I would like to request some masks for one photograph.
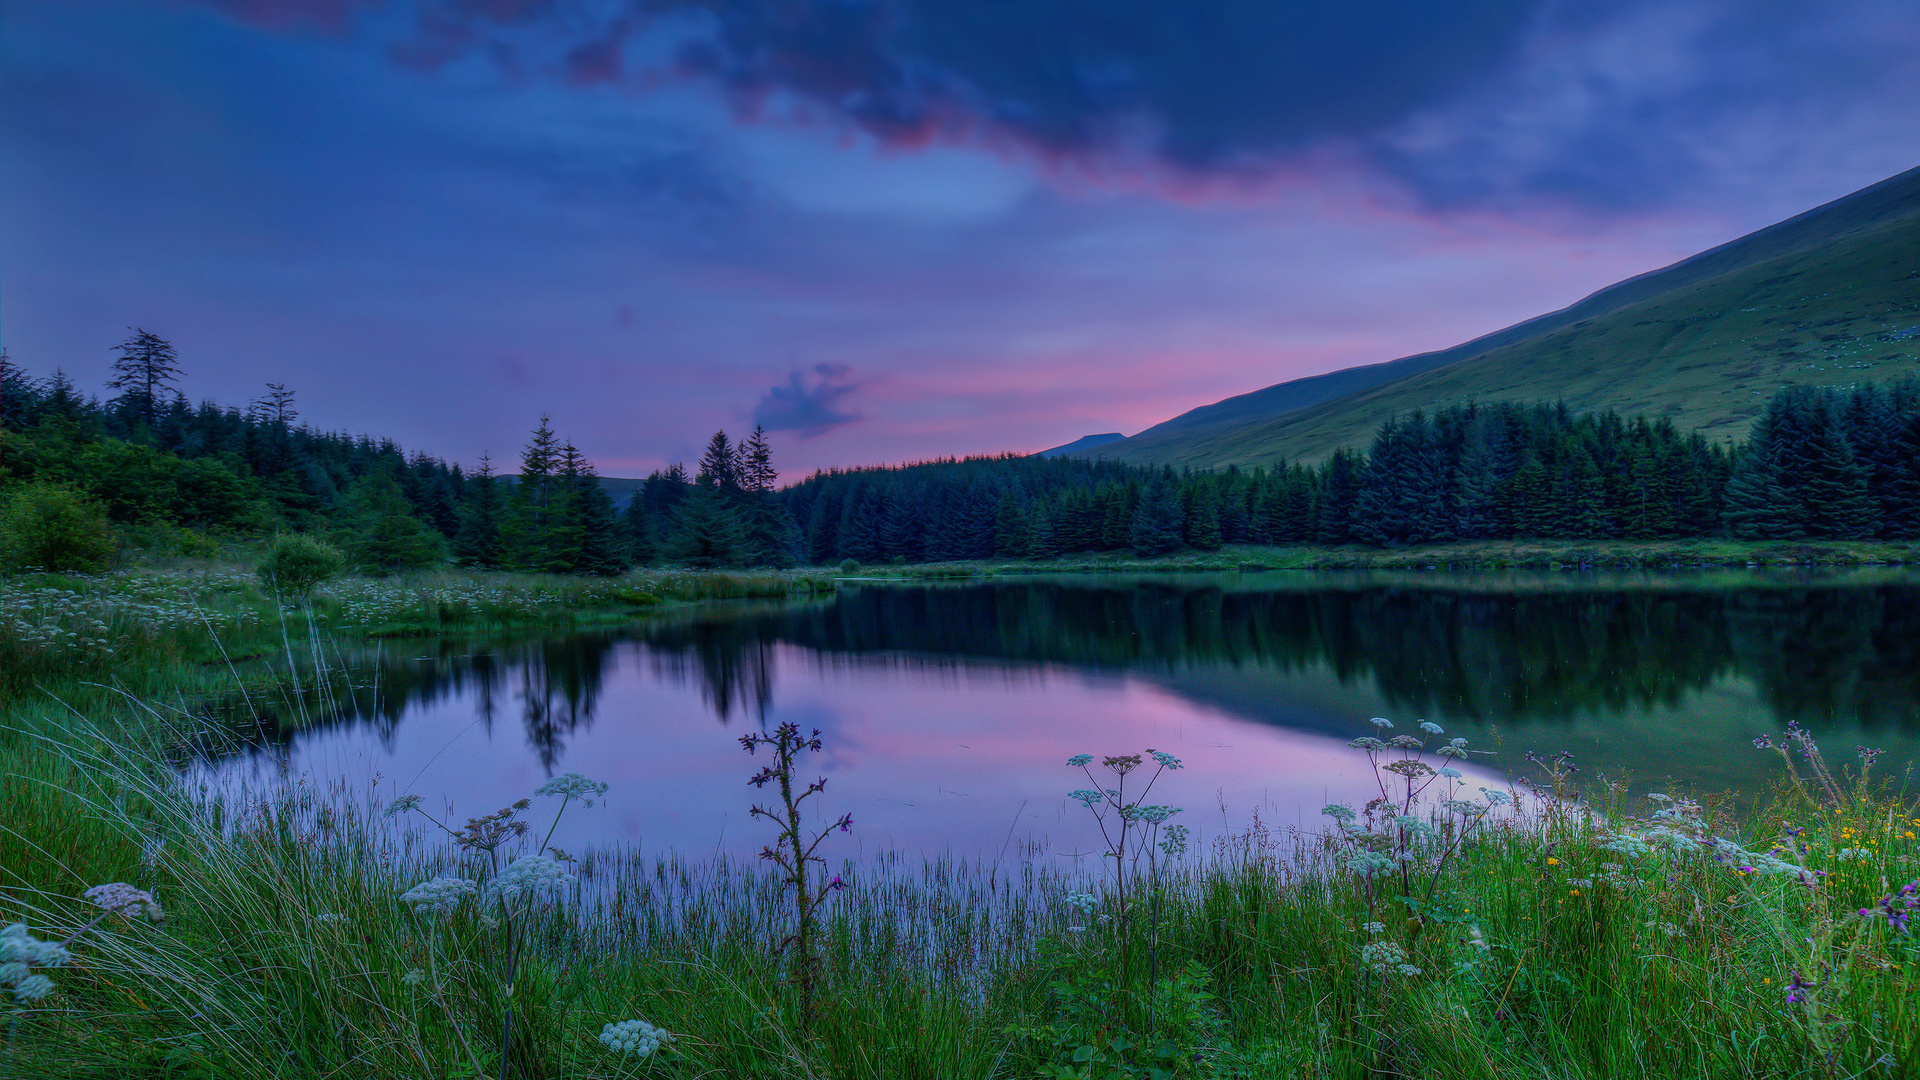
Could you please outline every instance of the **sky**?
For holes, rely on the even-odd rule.
[[[1093,432],[1135,432],[1192,407],[1285,380],[1451,346],[1920,165],[1920,9],[1906,0],[626,0],[0,0],[0,343],[19,364],[97,389],[130,326],[175,342],[188,396],[243,404],[276,381],[296,390],[302,419],[329,430],[372,433],[450,460],[510,462],[543,413],[608,475],[632,476],[695,457],[711,432],[765,426],[789,480],[818,468],[1046,448]]]

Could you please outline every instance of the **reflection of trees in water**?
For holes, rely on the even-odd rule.
[[[1345,683],[1370,682],[1397,707],[1479,720],[1549,720],[1669,704],[1730,674],[1751,678],[1777,717],[1811,724],[1855,719],[1881,727],[1920,728],[1920,589],[1902,586],[1510,592],[1371,586],[1261,592],[1166,584],[997,583],[848,589],[822,605],[739,608],[642,625],[627,633],[572,634],[526,643],[412,647],[406,656],[384,655],[351,667],[351,688],[336,688],[333,724],[365,725],[389,745],[404,714],[442,701],[469,699],[490,732],[507,700],[517,704],[526,739],[551,772],[573,736],[591,726],[617,647],[636,640],[654,677],[695,686],[723,724],[739,714],[762,722],[773,698],[773,648],[784,643],[855,661],[937,669],[986,660],[1172,673],[1240,666],[1282,672],[1324,667]],[[268,715],[250,742],[286,744],[295,730]],[[314,715],[321,701],[310,693],[304,713]]]
[[[382,652],[356,660],[318,685],[309,685],[298,695],[284,694],[278,700],[232,699],[209,710],[248,745],[284,751],[298,734],[318,728],[361,727],[369,730],[388,749],[404,716],[442,702],[473,701],[477,721],[491,734],[504,701],[516,702],[527,741],[551,774],[563,754],[569,737],[591,726],[607,673],[613,668],[612,653],[622,640],[614,634],[560,636],[533,642],[478,646],[454,641],[420,645],[401,657]],[[310,725],[305,719],[323,717]]]
[[[1915,725],[1920,692],[1920,589],[1900,586],[1802,588],[1582,590],[1511,592],[1380,586],[1258,592],[1199,586],[1040,582],[843,590],[831,604],[739,620],[729,638],[757,642],[779,640],[833,654],[866,654],[902,665],[961,657],[1167,671],[1223,666],[1288,671],[1323,665],[1344,682],[1369,681],[1398,706],[1482,720],[1540,719],[1668,705],[1731,674],[1752,678],[1778,716],[1810,722],[1856,717],[1878,724]]]

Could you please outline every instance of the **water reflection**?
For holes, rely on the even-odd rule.
[[[682,614],[625,630],[511,641],[402,646],[359,663],[324,723],[303,727],[266,720],[254,731],[260,757],[310,770],[428,776],[448,754],[472,775],[541,777],[572,768],[598,775],[634,756],[666,754],[676,766],[646,779],[697,803],[713,785],[739,786],[724,730],[787,718],[846,735],[841,766],[872,769],[863,797],[905,837],[961,834],[882,807],[959,799],[957,782],[1014,800],[1014,775],[1057,750],[1109,751],[1122,731],[1216,748],[1259,744],[1264,758],[1221,752],[1215,779],[1271,806],[1290,775],[1326,788],[1325,759],[1366,715],[1429,716],[1505,750],[1575,748],[1589,764],[1718,787],[1757,784],[1767,764],[1739,752],[1750,734],[1792,719],[1843,738],[1871,738],[1908,759],[1920,737],[1920,589],[1902,577],[1853,574],[1820,579],[1632,578],[1242,575],[1185,578],[1010,580],[918,587],[862,585],[811,605],[753,605]],[[1051,773],[1035,773],[1028,795],[1054,796]]]

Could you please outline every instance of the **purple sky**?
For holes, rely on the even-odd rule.
[[[29,369],[100,386],[114,345],[136,324],[177,343],[191,396],[243,403],[271,380],[295,387],[304,418],[326,428],[373,432],[451,459],[510,458],[543,410],[610,475],[638,475],[696,452],[712,429],[767,422],[788,476],[824,466],[1045,447],[1098,431],[1133,432],[1188,408],[1282,380],[1456,344],[1920,164],[1920,11],[1908,0],[1509,0],[1472,4],[1411,0],[87,0],[0,0],[0,341]]]

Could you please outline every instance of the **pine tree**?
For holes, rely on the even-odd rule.
[[[629,559],[634,564],[643,566],[651,564],[658,556],[658,544],[652,519],[643,490],[634,491],[622,513],[625,542]]]
[[[711,569],[737,566],[742,564],[744,536],[736,511],[715,485],[702,483],[696,484],[676,508],[670,555],[674,560],[696,568]]]
[[[1184,530],[1184,510],[1175,483],[1164,478],[1145,491],[1139,502],[1130,527],[1130,544],[1134,552],[1144,558],[1172,552],[1180,546]]]
[[[248,419],[257,425],[278,425],[284,427],[290,427],[299,414],[294,407],[296,394],[281,383],[267,383],[268,392],[249,404]]]
[[[176,350],[168,341],[137,327],[132,336],[111,350],[121,355],[111,364],[113,374],[107,384],[109,388],[120,392],[112,401],[124,413],[142,421],[150,428],[156,425],[167,394],[181,374]]]
[[[560,445],[547,414],[543,414],[522,453],[520,471],[513,489],[511,543],[515,564],[529,568],[544,568],[549,561],[551,503],[554,495],[554,473],[559,463]]]
[[[578,539],[573,570],[578,573],[611,576],[623,573],[629,565],[627,558],[628,545],[612,499],[592,463],[582,456],[569,444],[565,450],[574,461],[571,471],[572,507]]]
[[[340,517],[339,543],[354,565],[374,573],[390,573],[427,567],[441,559],[442,539],[414,515],[391,471],[383,469],[367,473],[353,484],[346,494],[344,512]]]
[[[482,454],[479,470],[467,482],[466,500],[462,508],[460,529],[456,536],[453,547],[455,557],[461,565],[479,569],[498,569],[505,563],[506,547],[502,527],[503,510],[489,455]]]
[[[740,462],[724,430],[717,430],[711,438],[701,459],[695,484],[710,486],[729,496],[740,489]]]
[[[778,474],[771,462],[771,448],[767,441],[764,428],[756,424],[752,434],[740,445],[737,457],[739,461],[739,482],[742,489],[750,493],[761,494],[772,494],[778,481]]]
[[[21,430],[26,427],[30,416],[41,397],[39,386],[23,369],[13,362],[4,348],[0,348],[0,429]]]

